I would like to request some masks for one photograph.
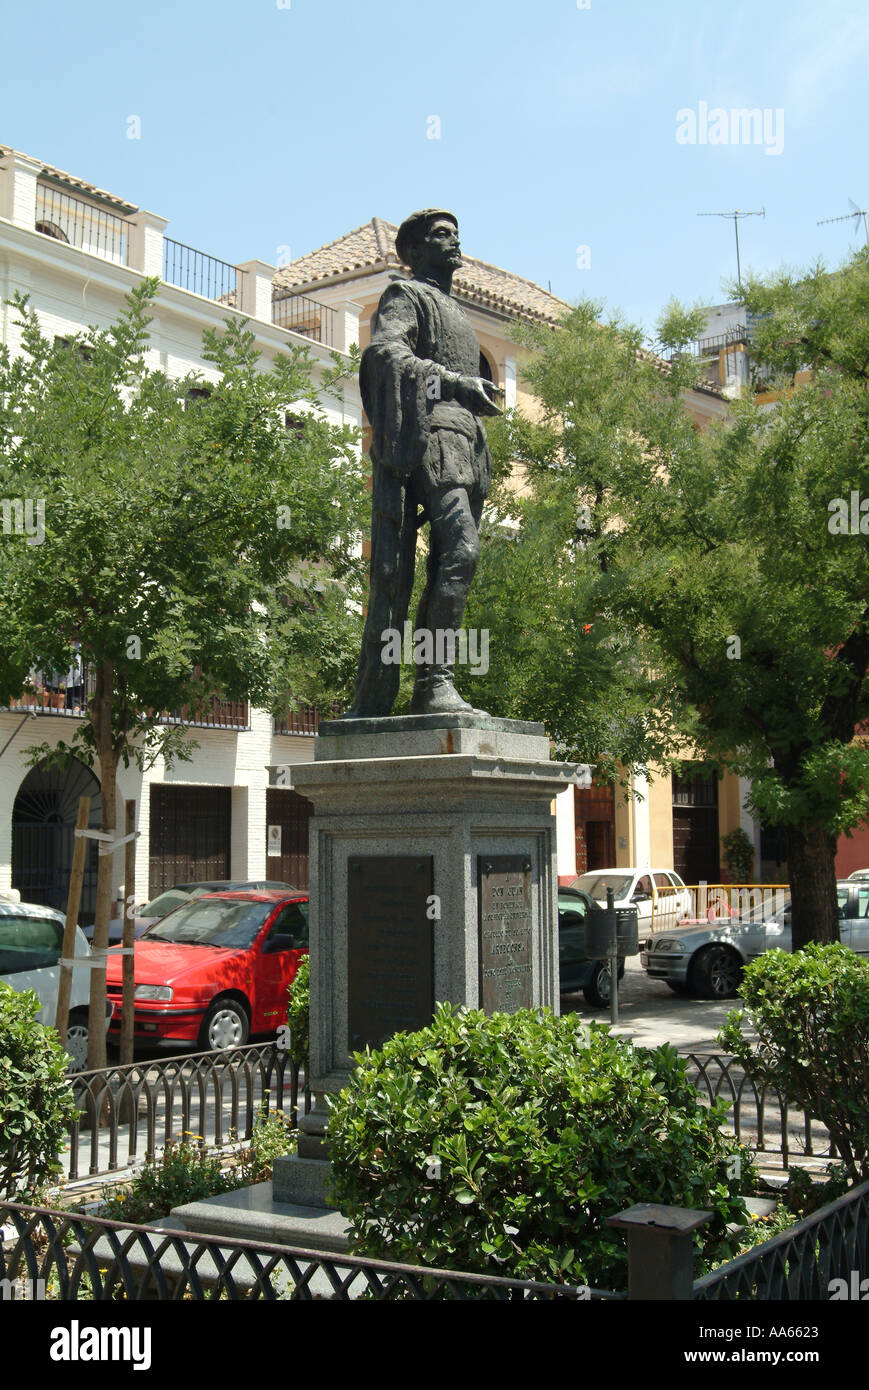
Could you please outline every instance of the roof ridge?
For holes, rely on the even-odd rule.
[[[297,261],[304,260],[311,256],[338,246],[359,233],[363,233],[370,228],[376,219],[371,219],[327,243],[321,245],[287,263],[287,268]]]
[[[371,219],[371,224],[374,228],[375,240],[378,249],[385,259],[391,254],[396,254],[394,248],[395,235],[399,228],[385,219],[376,216]],[[384,232],[393,244],[391,248],[388,241],[384,239]]]

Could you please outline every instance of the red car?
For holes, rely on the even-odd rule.
[[[193,1043],[204,1049],[240,1046],[254,1033],[272,1033],[286,1021],[287,991],[308,948],[308,894],[282,889],[228,891],[200,896],[182,905],[153,925],[135,943],[135,994],[134,1037],[142,1041],[171,1040]],[[116,1009],[108,1036],[120,1036],[122,957],[110,950],[107,969],[107,994]]]

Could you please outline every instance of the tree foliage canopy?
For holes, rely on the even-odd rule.
[[[48,341],[24,298],[15,301],[22,329],[22,354],[0,351],[0,495],[40,501],[45,512],[42,543],[11,534],[0,545],[0,700],[20,695],[31,666],[67,671],[75,645],[91,669],[109,661],[113,671],[113,739],[116,754],[125,760],[144,749],[182,752],[184,740],[158,720],[162,711],[195,706],[215,694],[271,706],[292,687],[304,698],[339,674],[356,634],[344,600],[361,579],[354,544],[364,506],[363,473],[353,429],[333,426],[316,410],[323,389],[313,385],[307,350],[295,349],[264,371],[251,333],[236,319],[204,337],[204,355],[218,377],[210,386],[194,375],[178,381],[147,365],[149,311],[157,282],[146,282],[129,296],[127,312],[107,330],[89,329],[70,341]],[[90,761],[96,746],[90,715],[76,729],[74,749]],[[287,407],[301,405],[301,428],[285,428]],[[327,373],[326,389],[338,387],[338,369]]]
[[[491,432],[501,471],[492,501],[503,536],[484,552],[468,620],[493,628],[486,693],[492,713],[528,717],[536,705],[561,751],[603,768],[696,756],[751,779],[753,807],[765,823],[789,827],[792,865],[809,853],[824,859],[829,915],[833,914],[832,847],[835,836],[852,829],[869,814],[869,748],[859,730],[866,719],[869,641],[869,257],[862,251],[834,275],[818,268],[744,281],[743,296],[749,317],[754,386],[724,408],[704,387],[702,362],[687,346],[700,332],[701,314],[672,304],[659,324],[659,347],[671,361],[644,350],[641,332],[616,318],[601,323],[602,305],[583,302],[557,327],[525,327],[519,336],[533,350],[525,376],[543,411],[534,422],[517,413]],[[688,393],[705,391],[713,421],[701,429],[686,406]],[[521,496],[508,480],[509,461],[519,459],[525,472]],[[479,685],[464,690],[478,703]]]

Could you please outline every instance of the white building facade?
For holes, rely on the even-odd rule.
[[[293,345],[306,344],[315,363],[314,378],[359,339],[359,307],[345,298],[327,309],[292,298],[273,308],[273,267],[256,260],[234,267],[166,237],[167,220],[19,152],[0,148],[0,338],[14,355],[21,347],[15,311],[6,303],[16,291],[27,294],[45,336],[65,339],[91,325],[107,328],[124,309],[124,296],[147,275],[162,279],[149,331],[148,366],[177,379],[197,371],[206,383],[216,379],[215,368],[201,357],[202,331],[219,328],[231,317],[247,319],[265,368]],[[212,878],[269,879],[307,885],[307,804],[292,791],[292,765],[312,759],[318,712],[304,709],[283,724],[245,703],[215,702],[211,712],[187,728],[197,746],[190,760],[167,768],[160,760],[145,773],[119,767],[117,825],[124,825],[124,800],[135,800],[138,831],[133,895],[141,903],[168,883]],[[28,765],[27,747],[67,740],[87,697],[86,672],[45,673],[34,692],[0,711],[0,888],[18,887],[23,897],[64,908],[79,794],[92,794],[91,825],[99,824],[99,785],[93,773],[78,763],[66,774]],[[362,406],[355,380],[346,388],[343,403],[324,395],[323,413],[332,423],[362,426]],[[96,854],[87,873],[81,922],[92,920]],[[117,896],[123,896],[124,853],[113,856]],[[166,718],[187,725],[182,712]],[[274,851],[267,855],[268,826]]]

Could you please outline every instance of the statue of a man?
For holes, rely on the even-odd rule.
[[[389,716],[399,687],[399,666],[384,658],[384,632],[402,633],[413,583],[417,531],[422,523],[429,522],[427,579],[416,617],[416,630],[431,634],[431,660],[417,666],[411,712],[418,715],[472,711],[454,687],[455,636],[461,627],[466,600],[479,555],[479,522],[491,480],[491,457],[480,417],[500,413],[491,395],[498,390],[479,376],[480,347],[470,320],[451,295],[452,276],[461,264],[457,219],[449,212],[428,208],[405,219],[396,236],[397,255],[412,269],[412,278],[395,282],[383,292],[372,326],[371,342],[362,355],[360,382],[362,398],[372,430],[373,495],[369,601],[353,705],[343,718]]]

